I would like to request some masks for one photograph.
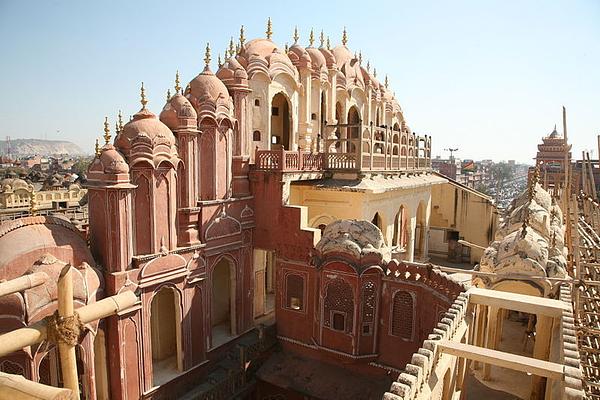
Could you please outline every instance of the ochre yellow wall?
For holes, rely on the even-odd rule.
[[[443,236],[432,234],[438,229],[454,230],[459,232],[459,238],[480,246],[486,247],[492,241],[497,225],[497,211],[490,198],[482,194],[478,194],[471,190],[450,182],[432,186],[431,199],[432,204],[430,222],[430,227],[432,231],[430,249],[443,247],[444,243],[437,243]],[[477,263],[481,257],[483,250],[471,247],[471,263]]]

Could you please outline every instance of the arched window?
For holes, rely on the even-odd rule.
[[[412,294],[406,291],[397,291],[394,295],[392,303],[392,310],[391,333],[393,336],[397,336],[405,340],[413,341],[414,323],[414,300]]]
[[[286,308],[298,311],[302,311],[304,304],[304,279],[302,276],[295,274],[288,274],[286,278]]]
[[[324,326],[331,329],[347,333],[351,331],[353,324],[354,304],[353,291],[350,285],[342,279],[337,278],[327,285],[324,303]]]

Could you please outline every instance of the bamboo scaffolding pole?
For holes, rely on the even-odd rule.
[[[133,306],[137,301],[137,296],[132,292],[128,291],[120,294],[115,295],[77,309],[81,323],[85,324],[109,316]],[[0,357],[1,357],[28,346],[41,342],[47,338],[47,325],[46,321],[42,320],[28,327],[22,328],[0,335]]]
[[[73,391],[74,398],[79,399],[79,389],[75,347],[71,344],[60,341],[58,343],[61,370],[65,387]],[[73,290],[72,269],[71,265],[66,265],[61,271],[58,281],[58,314],[60,319],[68,319],[74,317],[73,297]]]
[[[48,275],[42,272],[35,273],[29,274],[4,282],[0,282],[0,297],[15,293],[35,287],[36,287],[44,283],[48,280]]]
[[[23,400],[74,400],[75,398],[71,390],[68,389],[58,388],[31,381],[20,375],[16,375],[0,372],[0,399]]]

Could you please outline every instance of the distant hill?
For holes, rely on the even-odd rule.
[[[77,156],[78,155],[83,155],[84,153],[80,147],[73,143],[68,141],[54,140],[28,139],[10,139],[10,152],[13,157],[19,157],[35,155],[47,156],[56,155],[61,155],[65,154]],[[0,154],[7,155],[7,142],[3,140],[0,140]]]

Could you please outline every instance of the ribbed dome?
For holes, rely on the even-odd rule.
[[[160,139],[170,146],[175,144],[175,138],[171,130],[163,123],[150,111],[143,107],[139,112],[134,115],[133,120],[124,125],[123,129],[115,139],[115,146],[121,151],[127,154],[131,147],[131,142],[140,135],[146,136],[152,141]]]
[[[123,174],[129,172],[129,167],[124,158],[116,149],[113,145],[107,143],[102,149],[100,156],[96,160],[100,163],[102,167],[102,171],[106,174]]]
[[[197,114],[188,99],[180,93],[177,93],[169,99],[159,117],[160,120],[171,129],[173,130],[177,128],[181,125],[180,118],[197,119]]]
[[[346,63],[354,58],[354,56],[346,46],[339,45],[341,46],[336,46],[332,51],[335,58],[337,64],[340,68]]]
[[[310,47],[306,49],[306,51],[310,57],[313,70],[317,70],[323,67],[327,67],[326,59],[325,58],[321,51],[313,47]]]
[[[241,54],[243,56],[247,59],[252,55],[256,55],[265,58],[276,50],[279,51],[278,47],[272,40],[262,38],[258,38],[250,41],[245,44]]]
[[[205,101],[210,101],[215,102],[220,97],[226,100],[230,97],[227,89],[223,82],[208,68],[206,68],[190,82],[190,94],[194,97],[201,103]]]

